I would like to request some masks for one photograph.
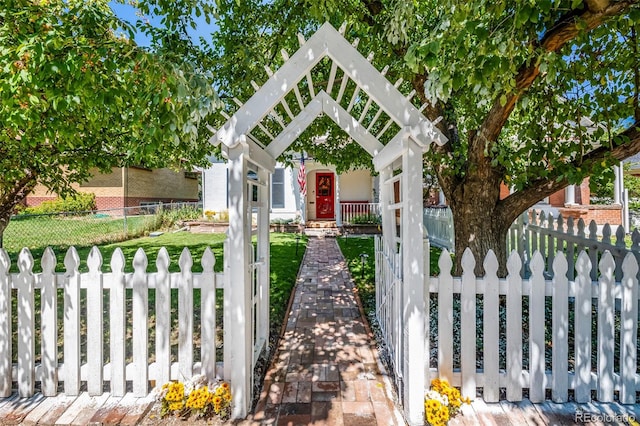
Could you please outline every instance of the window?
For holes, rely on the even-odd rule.
[[[284,168],[276,168],[272,177],[272,185],[271,190],[272,198],[271,200],[272,208],[285,208],[284,185]]]

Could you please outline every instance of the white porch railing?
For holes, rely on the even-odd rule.
[[[485,276],[480,278],[474,276],[475,261],[470,251],[465,251],[462,259],[463,277],[453,277],[450,272],[453,263],[446,249],[439,259],[441,276],[430,278],[425,298],[431,329],[425,340],[432,338],[430,353],[438,353],[425,363],[426,380],[436,377],[446,378],[455,386],[460,386],[463,396],[474,399],[478,388],[482,390],[483,399],[488,402],[500,401],[500,389],[505,387],[507,401],[521,401],[525,388],[532,403],[546,400],[546,390],[550,390],[553,402],[567,402],[569,390],[573,391],[575,402],[590,402],[594,390],[599,402],[612,402],[616,391],[622,404],[635,404],[640,385],[638,370],[638,263],[633,254],[626,254],[621,266],[622,276],[618,282],[615,277],[616,262],[610,253],[603,254],[598,266],[598,281],[592,281],[589,255],[582,250],[577,257],[575,279],[569,279],[567,257],[560,252],[553,259],[554,279],[544,278],[545,258],[535,251],[530,264],[531,278],[521,278],[522,263],[517,252],[512,252],[508,262],[508,278],[497,277],[498,262],[492,251],[484,260]],[[402,347],[395,334],[399,325],[389,321],[387,311],[394,308],[394,290],[401,287],[401,276],[383,271],[393,268],[394,255],[380,245],[380,239],[376,244],[376,273],[381,272],[375,288],[383,290],[376,300],[376,311],[387,345],[391,347],[393,361],[403,363],[404,357],[395,355]],[[394,371],[403,372],[402,365],[393,364]]]
[[[56,256],[48,247],[42,259],[42,272],[33,272],[34,260],[28,249],[22,249],[18,259],[18,273],[9,272],[11,265],[6,251],[0,248],[0,397],[9,397],[12,392],[12,382],[17,382],[19,397],[33,396],[38,381],[44,396],[57,396],[59,383],[63,384],[63,394],[78,395],[84,382],[90,395],[101,395],[106,387],[115,396],[124,395],[129,381],[136,396],[147,396],[152,381],[159,385],[172,380],[185,380],[200,372],[211,378],[223,377],[223,370],[216,359],[216,292],[222,288],[225,282],[223,274],[214,272],[215,258],[212,251],[207,247],[201,260],[203,272],[192,272],[193,259],[188,249],[184,249],[179,260],[180,272],[169,272],[170,259],[167,250],[163,248],[158,253],[155,272],[147,272],[148,260],[143,250],[139,248],[133,260],[133,273],[125,272],[125,259],[121,249],[116,249],[110,261],[111,272],[102,272],[103,262],[99,250],[93,247],[87,260],[88,272],[79,272],[80,260],[74,248],[69,249],[64,260],[66,272],[55,272]],[[265,344],[255,331],[250,338],[257,353]],[[225,345],[224,362],[227,367],[232,349]],[[253,311],[261,308],[257,298],[251,305]],[[200,310],[199,323],[194,322],[196,308]],[[177,319],[172,317],[172,306],[177,305]],[[252,268],[260,268],[260,263],[252,262]],[[17,318],[17,328],[13,328],[13,318]],[[194,333],[199,331],[199,339],[194,339]]]
[[[341,202],[340,205],[342,222],[346,224],[379,223],[379,219],[381,215],[380,207],[380,203],[360,202],[348,202],[350,203]]]

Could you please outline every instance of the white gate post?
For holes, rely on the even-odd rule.
[[[269,211],[270,196],[269,173],[261,167],[258,173],[258,179],[262,184],[259,188],[258,203],[259,201],[257,225],[258,226],[257,245],[257,253],[258,261],[261,265],[258,270],[258,302],[257,325],[257,338],[260,343],[267,345],[269,337],[269,309],[270,305],[269,294],[270,281],[269,277],[270,271],[270,251],[269,240],[270,236]]]
[[[224,254],[228,257],[230,290],[223,295],[230,302],[225,304],[225,309],[230,308],[230,324],[224,324],[225,332],[225,348],[228,344],[232,348],[230,355],[232,366],[230,373],[231,392],[233,396],[232,418],[242,418],[246,417],[252,398],[250,382],[252,349],[251,340],[251,321],[249,261],[250,232],[246,223],[252,219],[248,217],[247,156],[241,143],[228,149],[229,169],[229,213],[228,252]]]
[[[334,172],[335,180],[335,186],[334,184],[335,189],[334,194],[335,194],[334,201],[335,217],[336,227],[342,227],[342,214],[341,210],[340,189],[340,175],[336,172]]]
[[[424,299],[423,217],[422,176],[422,149],[412,140],[407,138],[405,141],[407,149],[402,158],[401,196],[403,208],[401,214],[402,220],[401,224],[403,275],[403,304],[405,357],[404,364],[404,405],[406,418],[410,425],[424,425],[425,359],[425,331],[424,316],[425,312]]]

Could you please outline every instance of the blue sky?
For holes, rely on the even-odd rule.
[[[142,17],[136,16],[136,9],[130,5],[117,2],[111,0],[110,5],[115,14],[121,19],[129,22],[133,24]],[[195,19],[198,24],[195,30],[189,28],[189,33],[196,44],[199,44],[199,37],[202,36],[206,38],[210,33],[217,31],[218,27],[214,21],[209,24],[207,24],[204,17],[196,18]],[[137,33],[135,37],[136,43],[141,46],[149,46],[150,42],[149,38],[143,34]],[[160,26],[160,18],[156,16],[145,16],[154,26]]]

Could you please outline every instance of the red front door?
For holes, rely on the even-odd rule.
[[[316,173],[316,219],[334,219],[334,177],[333,173]]]

